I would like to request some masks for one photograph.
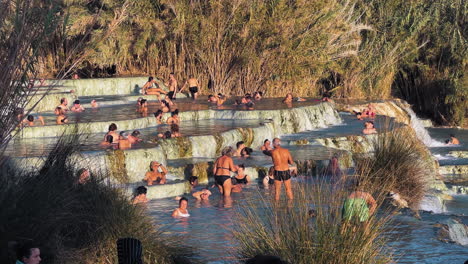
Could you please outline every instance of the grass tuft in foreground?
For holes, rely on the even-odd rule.
[[[330,183],[322,180],[309,184],[300,183],[294,185],[295,195],[295,200],[287,204],[277,203],[269,198],[259,198],[262,202],[255,204],[243,203],[239,205],[234,234],[239,245],[236,253],[238,258],[246,260],[257,255],[270,255],[277,256],[289,263],[301,264],[318,263],[336,264],[347,263],[391,263],[392,257],[390,253],[390,249],[385,246],[386,238],[384,233],[389,222],[390,212],[371,216],[366,224],[354,225],[343,225],[342,216],[342,208],[343,202],[353,189],[351,182],[355,182],[355,177],[348,177],[341,183]],[[357,176],[360,180],[362,188],[373,195],[379,207],[386,196],[362,176]],[[316,211],[311,215],[311,209]]]
[[[42,168],[30,173],[23,173],[2,171],[0,177],[0,228],[1,232],[0,243],[4,249],[9,241],[17,241],[34,240],[41,248],[44,263],[117,263],[116,239],[124,237],[133,237],[141,240],[143,247],[144,263],[180,263],[180,259],[190,255],[190,251],[177,244],[180,238],[164,236],[142,207],[131,205],[126,196],[117,189],[104,183],[105,172],[93,172],[91,180],[84,184],[77,184],[77,176],[72,167],[78,156],[76,150],[78,136],[62,137],[55,150],[51,152]],[[0,263],[10,263],[6,252],[2,252],[0,256]]]

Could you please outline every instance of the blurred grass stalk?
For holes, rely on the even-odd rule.
[[[104,182],[108,176],[106,172],[90,169],[92,177],[87,183],[79,185],[76,165],[73,156],[78,152],[80,135],[62,136],[55,148],[48,156],[44,165],[33,172],[25,174],[14,171],[1,170],[0,181],[0,228],[1,232],[0,243],[5,250],[9,241],[17,241],[34,240],[40,247],[44,263],[117,263],[117,255],[116,242],[118,238],[131,237],[139,239],[143,244],[144,263],[176,263],[191,253],[190,249],[179,245],[181,237],[164,235],[160,227],[155,224],[144,208],[130,204],[128,197],[120,190]],[[9,264],[8,253],[4,250],[0,255],[0,262]]]

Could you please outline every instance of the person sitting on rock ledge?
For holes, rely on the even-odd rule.
[[[163,165],[156,161],[152,161],[150,165],[150,171],[145,174],[144,182],[145,181],[146,181],[148,186],[150,186],[154,184],[165,184],[166,180],[167,170]]]
[[[148,201],[146,194],[147,194],[147,188],[143,186],[138,186],[136,190],[136,194],[134,198],[133,199],[132,204],[136,204],[147,203]]]
[[[362,132],[362,133],[366,135],[375,134],[377,133],[377,131],[374,126],[374,123],[371,121],[366,121],[364,125],[365,127]]]
[[[158,100],[160,100],[160,94],[167,94],[166,91],[162,90],[159,86],[154,78],[152,76],[148,78],[148,80],[142,88],[142,93],[146,95],[156,95]]]
[[[172,125],[170,124],[175,124],[179,125],[180,123],[180,119],[178,115],[179,111],[177,108],[176,110],[175,110],[171,113],[171,117],[168,118],[166,122],[168,123],[166,124]]]

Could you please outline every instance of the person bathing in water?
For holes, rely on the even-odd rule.
[[[134,198],[133,199],[132,204],[143,204],[148,202],[147,195],[146,197],[147,192],[147,188],[143,186],[139,186],[136,190],[136,193]]]
[[[219,94],[217,95],[209,95],[208,98],[208,102],[213,103],[214,103],[218,106],[219,106],[223,105],[226,100],[226,96],[222,95],[223,94]]]
[[[161,107],[160,111],[161,110],[164,113],[170,112],[171,110],[169,102],[165,100],[162,100],[160,105]]]
[[[179,207],[174,210],[172,214],[172,217],[178,218],[183,217],[189,217],[190,215],[187,209],[188,203],[188,199],[184,197],[181,197],[179,200]]]
[[[208,200],[210,195],[212,195],[211,191],[209,191],[209,190],[205,188],[200,191],[195,192],[191,195],[194,197],[198,200]]]
[[[460,143],[460,141],[456,138],[454,134],[450,134],[450,138],[449,139],[445,141],[446,145],[459,145]]]
[[[60,106],[59,104],[55,109],[55,111],[54,111],[56,115],[60,115],[59,108],[63,110],[63,114],[66,114],[68,110],[67,104],[68,106],[68,100],[65,98],[61,98],[60,102]]]
[[[269,139],[265,139],[264,142],[264,143],[260,148],[260,149],[262,152],[266,151],[270,151],[274,149],[271,146],[271,141],[270,143]]]
[[[163,111],[159,109],[160,110],[157,110],[154,114],[156,121],[157,124],[162,124]]]
[[[146,181],[148,186],[150,186],[154,184],[165,184],[166,180],[167,170],[163,165],[156,161],[152,161],[150,165],[150,171],[145,174],[144,182],[145,181]]]
[[[222,194],[226,197],[229,197],[233,188],[230,175],[230,172],[236,172],[237,168],[234,164],[232,158],[231,158],[233,151],[232,147],[225,147],[222,152],[222,156],[217,159],[214,164],[213,169],[213,173],[216,185],[217,185],[220,192]]]
[[[171,113],[171,117],[168,118],[166,122],[168,123],[166,124],[172,125],[170,124],[175,124],[179,125],[180,123],[180,119],[178,115],[179,111],[180,110],[176,109]]]
[[[362,132],[362,133],[366,135],[375,134],[377,133],[377,131],[374,126],[374,123],[371,121],[367,121],[366,123],[365,121],[364,127],[365,127]]]
[[[249,176],[245,174],[245,166],[242,164],[238,166],[237,174],[234,179],[236,182],[236,184],[246,184],[250,182],[250,178]]]
[[[58,124],[59,125],[68,123],[68,119],[63,108],[56,107],[55,112],[57,113],[56,124]]]
[[[141,135],[140,131],[136,130],[134,130],[131,135],[128,136],[128,141],[129,139],[130,144],[135,144],[144,140],[139,137]]]
[[[121,131],[119,135],[118,148],[122,150],[128,149],[131,148],[131,144],[129,139],[128,138],[128,133],[124,131]]]
[[[85,111],[85,108],[80,104],[80,100],[75,100],[73,105],[70,110],[73,112],[81,112]]]
[[[293,93],[288,93],[285,98],[284,98],[282,102],[285,103],[292,103],[293,101],[301,102],[306,101],[306,99],[299,97],[298,97],[294,100],[294,98],[292,94]]]
[[[241,157],[242,156],[242,152],[245,147],[246,147],[244,141],[240,141],[236,143],[236,146],[237,148],[233,156],[237,157]]]
[[[275,189],[275,200],[279,200],[280,198],[282,183],[284,183],[285,188],[288,199],[293,200],[293,194],[291,186],[291,175],[289,166],[294,164],[292,157],[290,153],[287,149],[281,147],[281,142],[279,138],[275,138],[273,141],[273,145],[274,149],[271,153],[272,160],[274,165],[274,177],[275,183],[274,181]]]

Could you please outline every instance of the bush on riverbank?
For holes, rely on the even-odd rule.
[[[124,237],[133,237],[141,240],[143,247],[144,263],[177,263],[175,257],[183,257],[191,254],[188,250],[180,247],[176,238],[164,236],[142,207],[131,205],[127,197],[120,191],[105,183],[103,179],[104,173],[100,172],[95,172],[86,184],[77,184],[78,179],[73,170],[70,157],[76,153],[76,136],[59,141],[57,146],[49,155],[44,166],[40,170],[27,174],[2,170],[0,177],[0,228],[1,232],[0,243],[5,250],[8,241],[15,241],[34,240],[41,248],[44,263],[117,263],[116,239]],[[6,252],[0,255],[0,262],[9,264]]]
[[[372,184],[362,175],[356,175],[349,181],[345,180],[340,183],[330,184],[324,181],[318,180],[312,184],[306,184],[302,183],[293,185],[294,195],[294,201],[289,204],[278,203],[268,198],[259,197],[261,203],[240,203],[234,227],[234,235],[239,245],[235,256],[243,260],[259,255],[270,255],[277,256],[288,263],[302,264],[319,263],[327,264],[382,263],[392,263],[392,257],[390,249],[385,246],[386,238],[385,234],[389,221],[389,212],[381,212],[377,217],[374,213],[368,221],[367,229],[364,225],[359,225],[354,228],[342,226],[342,208],[343,202],[353,189],[348,187],[349,182],[355,181],[355,177],[360,178],[360,184],[364,190],[372,194],[376,200],[379,208],[385,196],[380,187]],[[311,216],[311,209],[315,210],[315,216]]]
[[[426,147],[421,141],[416,138],[414,131],[410,128],[400,128],[378,134],[373,143],[373,147],[374,151],[373,155],[362,157],[355,157],[356,166],[359,174],[368,175],[369,181],[374,185],[379,186],[386,186],[384,190],[388,192],[392,191],[398,193],[403,199],[407,200],[411,208],[417,209],[427,189],[427,183],[435,177],[434,163]]]

